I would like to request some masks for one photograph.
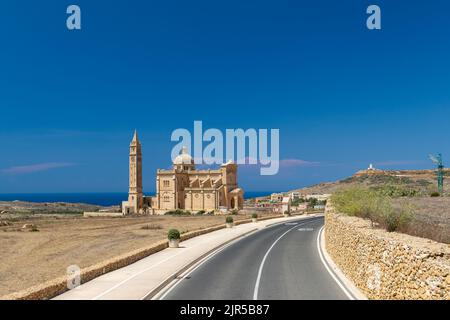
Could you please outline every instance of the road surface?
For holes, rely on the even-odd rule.
[[[305,220],[292,221],[263,229],[229,245],[201,264],[191,272],[175,282],[164,292],[158,297],[162,299],[195,300],[214,300],[218,299],[229,300],[239,299],[246,300],[256,299],[260,300],[281,299],[285,300],[294,299],[348,299],[348,297],[329,273],[320,257],[317,244],[318,233],[324,222],[322,217],[316,217]]]

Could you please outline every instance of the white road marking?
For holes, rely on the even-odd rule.
[[[224,246],[219,248],[204,258],[184,272],[177,277],[180,279],[175,279],[164,288],[151,299],[154,300],[164,300],[168,294],[178,286],[182,282],[183,278],[187,277],[213,257],[228,247],[236,243],[237,242],[242,240],[248,236],[249,236],[255,233],[253,232],[245,236],[237,239]],[[278,223],[269,226],[269,227],[282,225],[284,223]],[[301,225],[311,222],[310,220]],[[293,224],[297,226],[297,223],[290,223]],[[141,298],[144,299],[148,294]]]
[[[329,267],[324,258],[321,249],[320,242],[320,238],[324,228],[324,226],[322,226],[318,233],[317,240],[317,247],[319,254],[321,260],[323,264],[328,272],[338,285],[343,291],[350,300],[355,300],[355,299],[350,293],[347,289],[340,281],[335,275]]]
[[[273,243],[267,251],[264,256],[260,265],[255,285],[253,296],[253,300],[258,300],[258,294],[261,277],[264,265],[267,258],[269,254],[272,249],[280,239],[284,237],[287,233],[294,229],[298,227],[296,224],[295,226],[291,228],[285,232],[273,242]],[[298,225],[300,226],[311,222],[313,221],[309,221]]]
[[[284,225],[288,226],[289,225],[297,225],[297,223],[285,223]]]
[[[195,245],[190,248],[180,250],[180,252],[176,254],[170,256],[154,264],[149,267],[142,270],[134,274],[113,286],[107,290],[99,294],[90,300],[97,300],[107,294],[111,292],[122,285],[136,277],[146,272],[163,263],[194,248],[202,244],[203,243],[198,243],[200,244]],[[212,239],[222,236],[220,235],[217,236]]]
[[[242,239],[249,235],[235,240],[219,248],[205,257],[196,264],[195,264],[183,273],[178,276],[179,279],[175,279],[159,292],[155,296],[152,300],[164,300],[167,295],[179,284],[180,284],[183,278],[187,277],[209,260],[229,246]],[[141,300],[145,299],[149,293],[147,293]],[[166,291],[160,296],[165,289]],[[248,235],[253,234],[252,232]]]

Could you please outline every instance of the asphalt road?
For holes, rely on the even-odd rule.
[[[161,297],[165,299],[171,299],[184,300],[188,299],[201,300],[214,300],[218,299],[229,300],[239,299],[244,300],[256,299],[260,300],[281,299],[285,300],[296,299],[327,299],[349,299],[328,272],[320,258],[317,246],[317,239],[318,233],[323,224],[323,217],[304,219],[263,229],[227,246],[177,282]]]

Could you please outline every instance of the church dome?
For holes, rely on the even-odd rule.
[[[192,157],[188,154],[187,149],[186,147],[183,147],[180,154],[175,158],[173,164],[176,165],[190,164],[194,164],[194,161]]]

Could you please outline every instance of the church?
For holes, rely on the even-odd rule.
[[[142,179],[142,147],[136,131],[130,145],[129,164],[129,192],[128,201],[122,201],[122,214],[163,214],[169,211],[178,209],[185,210],[195,213],[201,211],[219,213],[226,213],[231,210],[239,210],[243,208],[244,192],[237,184],[237,165],[231,161],[221,165],[218,169],[211,169],[197,170],[193,159],[188,153],[187,148],[183,147],[181,152],[173,161],[172,168],[168,170],[158,169],[156,177],[156,195],[151,197],[143,196]]]

